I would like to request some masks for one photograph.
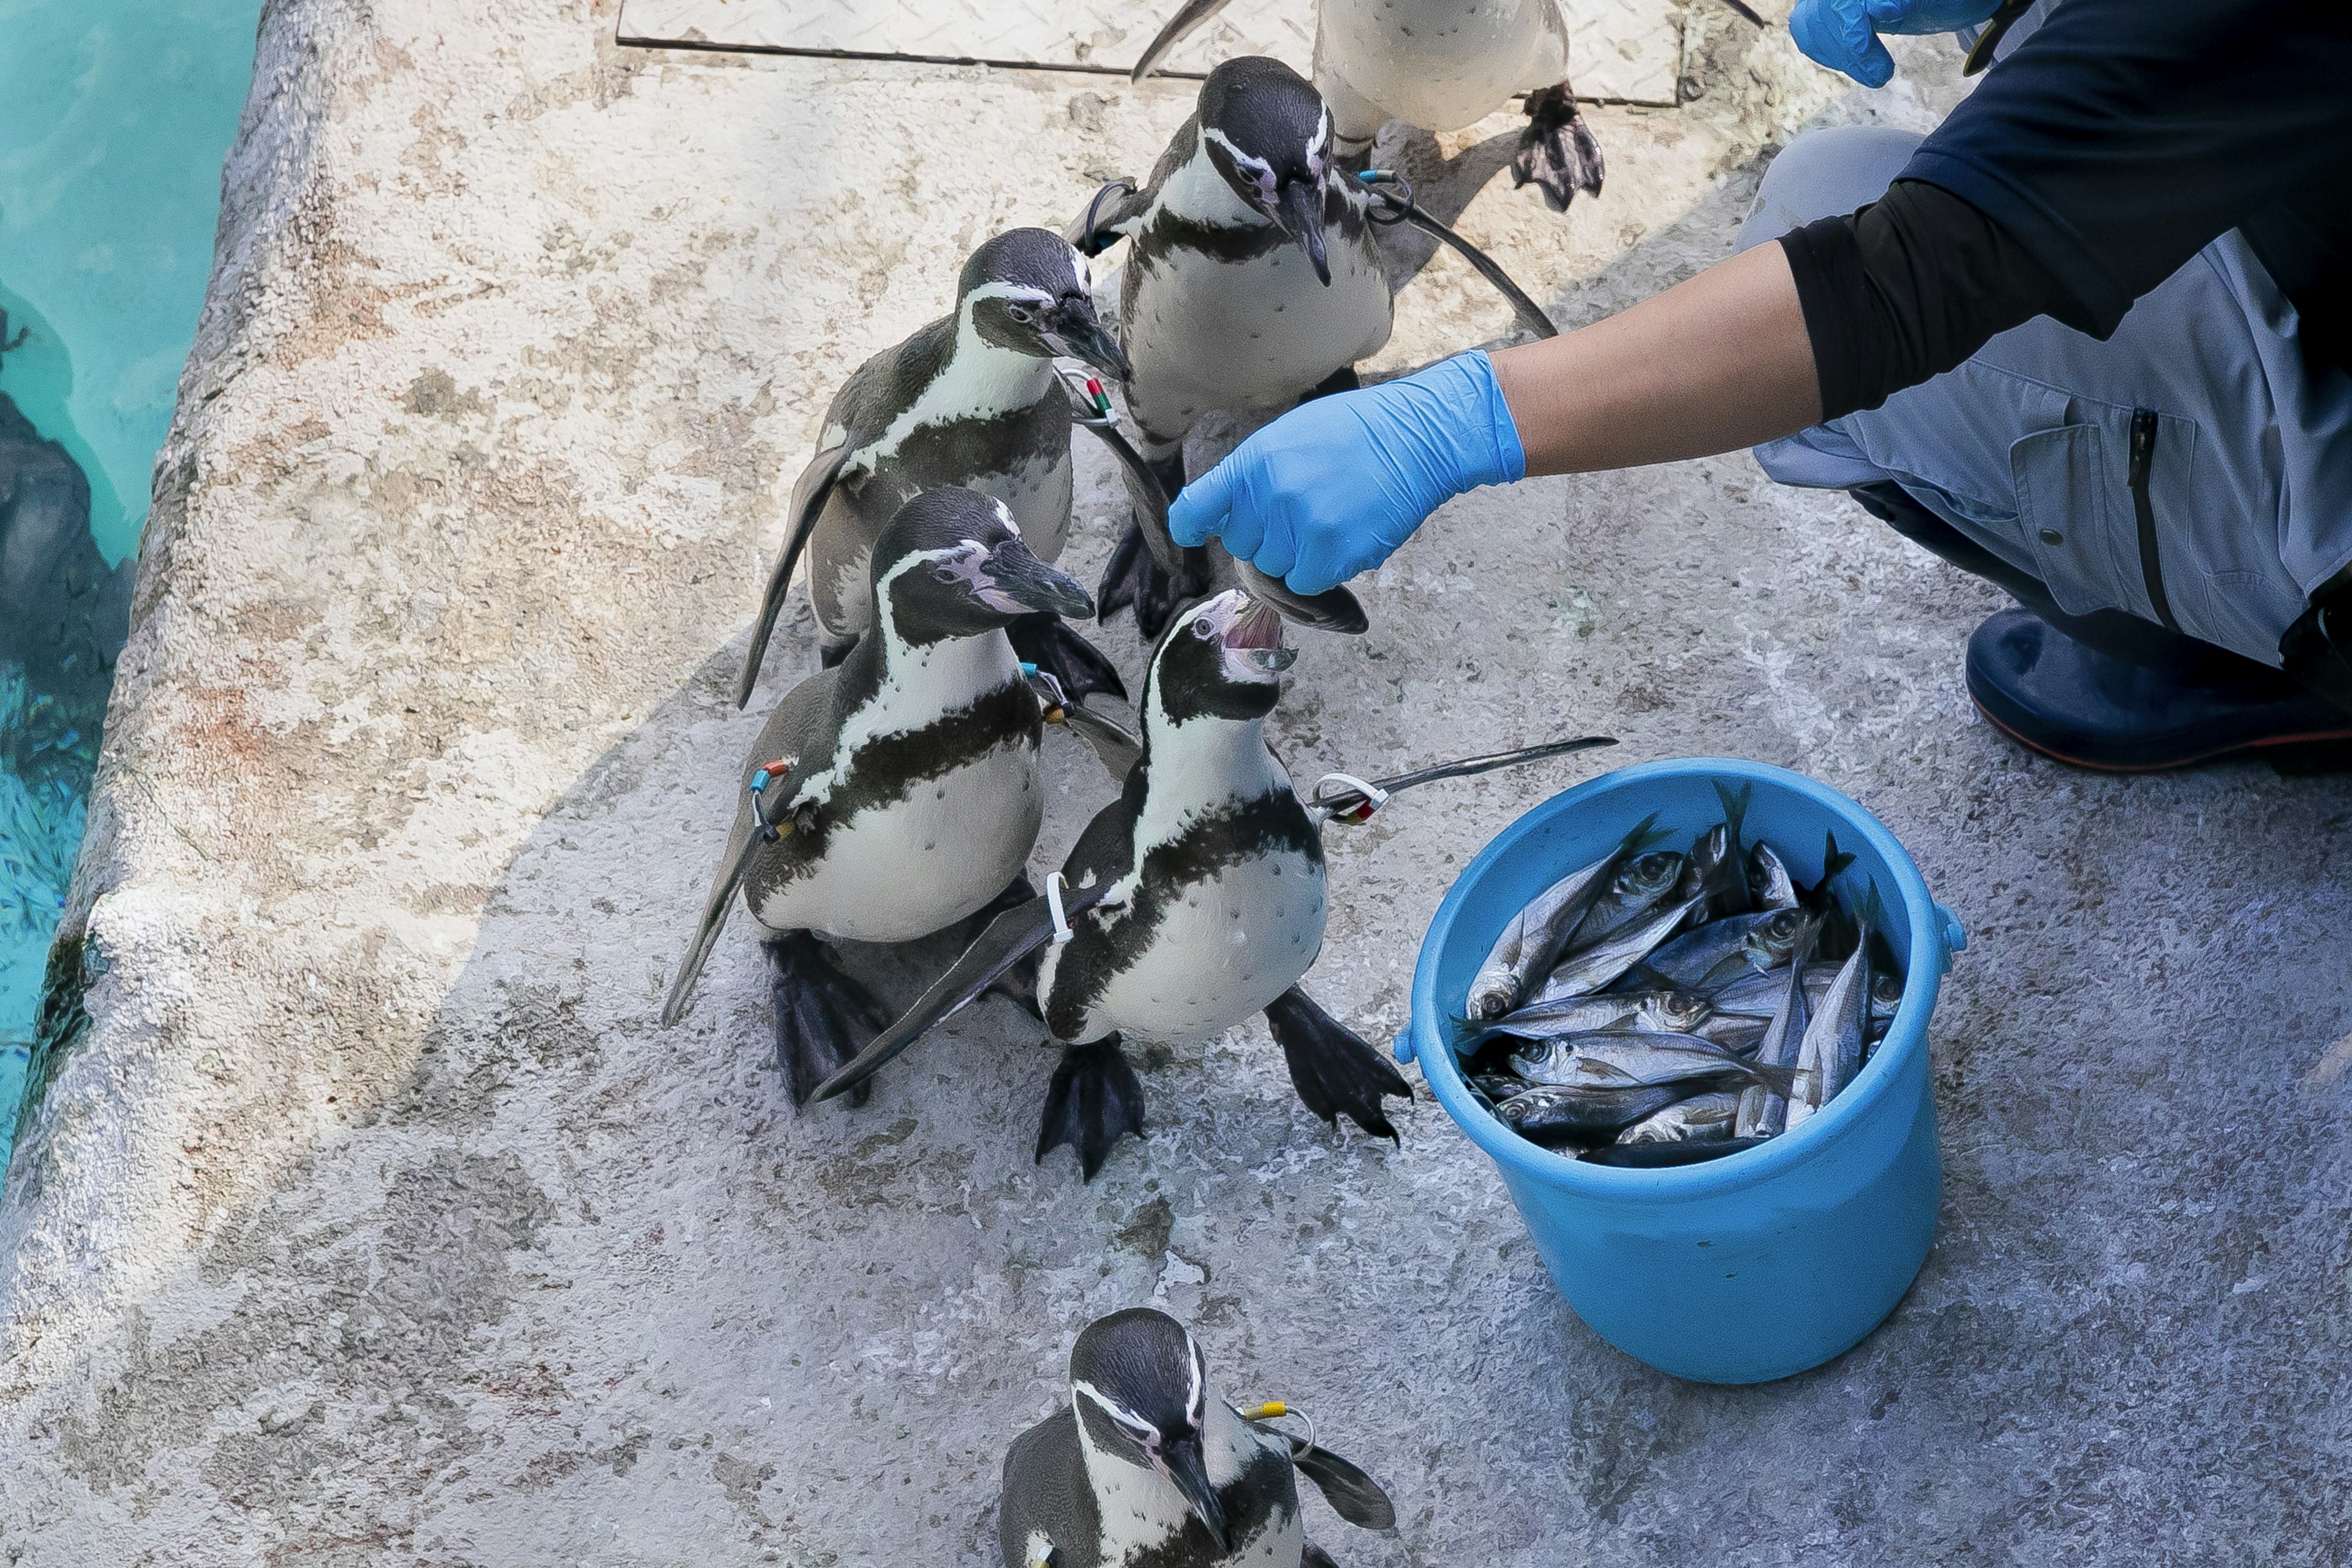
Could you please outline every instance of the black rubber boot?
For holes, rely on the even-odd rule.
[[[2076,640],[2030,610],[2020,608],[1996,614],[1979,627],[1969,642],[1966,674],[1969,693],[1990,722],[2021,745],[2063,763],[2102,772],[2141,773],[2179,769],[2258,750],[2352,741],[2352,718],[2279,671],[2223,653],[2221,662],[2206,654],[2170,666],[2124,659]]]

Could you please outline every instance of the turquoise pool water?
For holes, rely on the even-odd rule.
[[[0,561],[38,552],[49,568],[0,573],[0,1158],[13,1136],[44,963],[78,847],[128,580],[112,570],[134,553],[146,512],[152,460],[165,436],[211,264],[222,165],[250,83],[259,0],[0,0]]]

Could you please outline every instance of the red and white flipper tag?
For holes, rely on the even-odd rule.
[[[1328,773],[1318,780],[1314,803],[1330,811],[1334,818],[1354,824],[1366,822],[1390,801],[1390,793],[1370,783],[1343,773]],[[1358,804],[1342,811],[1333,803],[1352,795],[1358,797]],[[1337,792],[1329,788],[1335,784],[1345,787]]]

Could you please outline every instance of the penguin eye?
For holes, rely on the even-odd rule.
[[[941,584],[951,585],[959,581],[959,574],[950,567],[944,565],[934,566],[933,572],[934,579]]]
[[[1029,309],[1020,304],[1007,304],[1006,310],[1012,320],[1020,324],[1026,325],[1033,323],[1034,317]]]
[[[1203,640],[1208,640],[1215,635],[1213,626],[1208,617],[1202,616],[1195,619],[1191,627],[1193,636]]]

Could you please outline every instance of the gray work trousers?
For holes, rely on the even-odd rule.
[[[2042,584],[2062,610],[2085,616],[2110,609],[2160,621],[2159,595],[2182,633],[2277,668],[2281,636],[2304,613],[2312,592],[2352,561],[2352,374],[2308,374],[2295,337],[2296,314],[2241,236],[2227,233],[2138,302],[2104,342],[2042,318],[1995,337],[1968,363],[1884,403],[1754,449],[1768,475],[1789,485],[1844,489],[1892,481],[1986,551]],[[1769,167],[1738,242],[1742,249],[1826,216],[1848,214],[1875,200],[1906,163],[1921,137],[1882,128],[1846,126],[1802,134]]]

